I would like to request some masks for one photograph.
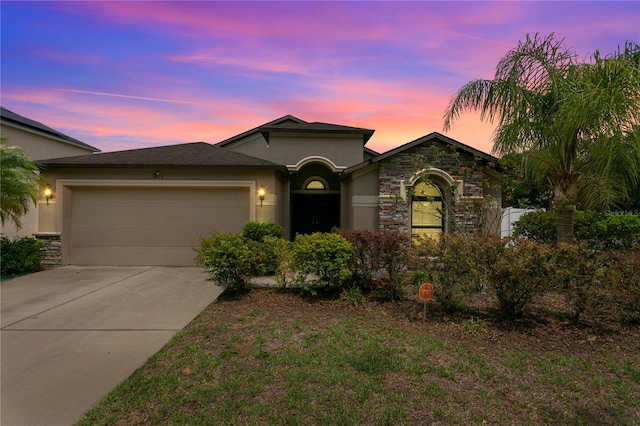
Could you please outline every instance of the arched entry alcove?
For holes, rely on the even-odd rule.
[[[291,233],[292,239],[298,234],[309,234],[315,232],[329,232],[333,227],[340,226],[340,181],[337,175],[325,165],[314,163],[303,167],[297,172],[293,174],[291,181],[291,199],[290,203],[291,209]]]

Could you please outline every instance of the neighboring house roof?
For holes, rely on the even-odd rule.
[[[29,119],[13,112],[3,107],[0,107],[1,124],[19,128],[28,131],[43,134],[48,137],[58,140],[65,143],[86,149],[95,152],[99,152],[99,149],[66,135],[54,129],[34,120]]]
[[[458,149],[478,157],[485,162],[490,163],[494,163],[498,168],[499,159],[441,134],[437,132],[433,132],[429,134],[381,154],[375,157],[348,168],[343,171],[343,177],[355,171],[384,160],[394,155],[426,143],[437,141],[443,144],[448,144]]]
[[[375,130],[317,122],[310,123],[300,119],[292,115],[287,115],[254,128],[218,143],[215,145],[223,147],[236,141],[257,133],[261,133],[267,142],[269,142],[269,132],[277,131],[280,132],[304,132],[327,133],[354,134],[362,134],[364,145],[370,139]]]
[[[278,169],[286,170],[285,166],[239,153],[230,151],[223,148],[202,142],[196,142],[167,146],[138,149],[44,160],[39,161],[46,167],[123,167],[146,166],[183,166],[252,167]]]

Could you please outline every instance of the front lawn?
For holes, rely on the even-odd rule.
[[[379,425],[394,424],[640,424],[640,328],[594,322],[574,324],[546,311],[545,301],[525,320],[514,322],[499,321],[485,308],[472,308],[465,314],[444,315],[435,303],[429,303],[426,322],[421,321],[422,304],[413,300],[383,303],[370,300],[358,307],[342,300],[305,300],[298,294],[280,290],[261,289],[235,300],[217,300],[167,345],[84,417],[80,424],[208,424]]]

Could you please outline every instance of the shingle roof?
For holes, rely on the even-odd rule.
[[[0,106],[0,113],[2,124],[15,125],[34,131],[37,131],[72,145],[78,146],[94,152],[99,152],[99,149],[71,137],[59,132],[58,131],[39,122],[30,119],[15,113],[5,108]]]
[[[248,136],[255,133],[258,133],[262,127],[267,126],[280,124],[285,123],[290,121],[300,123],[305,123],[304,121],[292,115],[286,115],[272,121],[251,129],[227,139],[222,141],[215,144],[217,146],[223,147],[238,140]]]
[[[370,139],[374,132],[374,130],[348,126],[332,124],[328,123],[316,122],[309,123],[305,122],[299,123],[289,121],[284,123],[261,126],[260,131],[268,142],[269,138],[268,134],[275,131],[282,132],[299,132],[297,131],[324,133],[355,134],[359,134],[363,136],[363,143],[365,144]]]
[[[44,160],[39,162],[46,167],[120,167],[143,166],[198,166],[237,167],[247,166],[278,169],[284,166],[240,153],[230,151],[223,148],[202,142],[130,150]]]
[[[367,147],[364,147],[365,154],[366,153],[370,155],[375,156],[381,155],[380,154],[380,153],[374,150]]]
[[[235,136],[215,144],[223,147],[236,141],[256,133],[260,132],[267,141],[269,141],[269,132],[275,131],[288,132],[305,131],[309,132],[326,133],[359,134],[363,134],[363,143],[366,143],[370,139],[375,130],[333,124],[318,122],[314,122],[310,123],[300,119],[292,115],[287,115],[254,128]]]

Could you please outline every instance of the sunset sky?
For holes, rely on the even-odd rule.
[[[627,41],[640,42],[640,2],[430,2],[271,2],[181,2],[122,1],[112,2],[15,2],[1,0],[1,102],[4,107],[106,151],[201,141],[215,143],[289,113],[308,122],[321,121],[376,130],[367,146],[381,153],[434,131],[443,132],[443,114],[451,96],[465,83],[478,78],[492,78],[499,59],[529,33],[557,34],[583,58],[597,51],[610,54]],[[493,128],[470,113],[454,124],[448,136],[489,153]]]

